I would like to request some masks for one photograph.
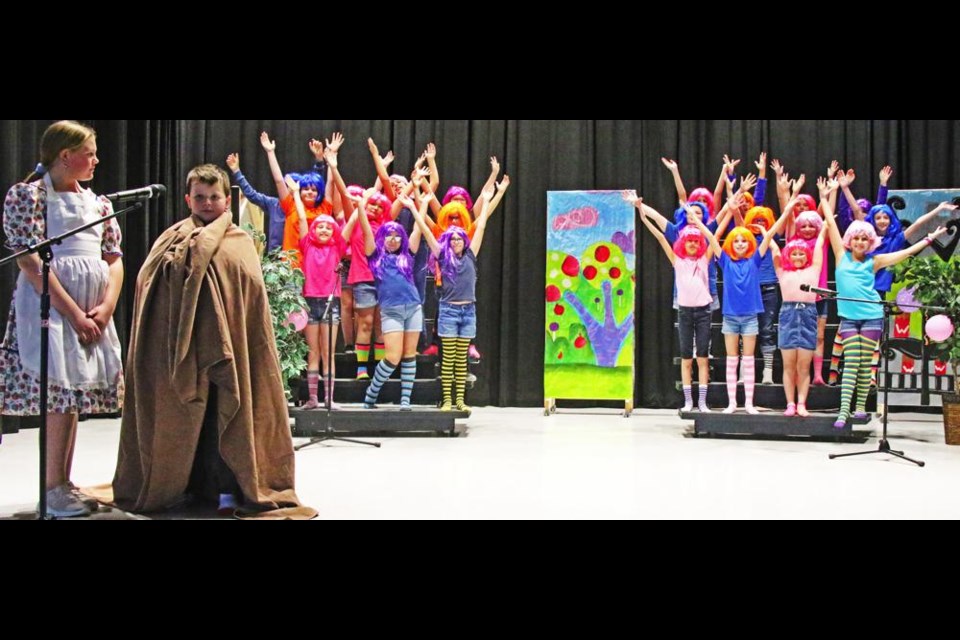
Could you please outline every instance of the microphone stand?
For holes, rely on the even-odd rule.
[[[925,466],[925,462],[913,459],[905,455],[903,451],[892,449],[889,444],[887,431],[889,410],[888,398],[889,390],[888,378],[889,374],[889,361],[892,356],[891,349],[888,344],[888,321],[896,305],[895,301],[882,300],[878,301],[836,296],[829,296],[831,299],[882,305],[884,311],[880,350],[884,361],[883,374],[884,387],[883,392],[882,432],[877,450],[873,450],[840,454],[829,454],[828,459],[881,453],[895,456],[913,463],[921,467]],[[943,307],[924,305],[909,305],[914,311],[918,309],[941,312],[946,311]]]
[[[0,266],[32,253],[37,253],[42,261],[42,292],[40,298],[40,371],[39,460],[39,519],[48,520],[46,498],[46,443],[48,380],[49,325],[50,313],[50,305],[49,282],[50,264],[53,258],[53,245],[58,245],[66,238],[111,219],[143,207],[143,202],[138,202],[130,206],[54,237],[43,241],[24,250],[0,260]]]
[[[313,437],[306,443],[294,447],[294,452],[310,446],[328,440],[333,440],[373,446],[377,448],[381,446],[381,442],[369,442],[336,436],[332,426],[333,380],[333,360],[334,356],[332,307],[334,296],[330,294],[322,320],[328,324],[328,358],[330,358],[325,376],[326,386],[330,391],[326,396],[326,427],[322,436]]]

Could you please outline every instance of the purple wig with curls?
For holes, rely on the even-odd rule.
[[[442,278],[452,280],[456,275],[462,258],[457,256],[455,252],[450,245],[450,241],[456,236],[463,238],[463,249],[464,255],[470,244],[470,238],[463,228],[455,226],[450,226],[440,237],[438,241],[439,247],[439,254],[442,258]],[[428,263],[428,270],[433,273],[439,260],[431,254]]]
[[[691,259],[698,260],[707,252],[707,241],[698,228],[688,225],[680,231],[676,240],[673,245],[673,250],[676,258]],[[686,251],[685,245],[687,240],[691,238],[695,238],[699,240],[699,248],[695,256],[689,256]]]
[[[369,265],[372,272],[377,279],[381,279],[383,272],[382,262],[390,255],[395,255],[397,267],[400,272],[409,282],[413,284],[413,257],[410,252],[409,245],[409,239],[405,230],[399,223],[391,221],[383,224],[378,228],[375,238],[375,250],[369,259]],[[400,236],[400,249],[394,254],[390,254],[384,247],[387,236],[394,234]]]
[[[466,201],[466,206],[468,210],[472,211],[474,206],[473,200],[468,192],[464,188],[457,186],[453,186],[448,189],[442,201],[442,205],[447,205],[455,196],[463,196]]]
[[[797,270],[790,258],[791,253],[797,250],[802,250],[806,256],[806,262],[803,268],[811,267],[813,263],[813,251],[808,242],[796,236],[795,238],[786,243],[781,253],[781,269],[788,271]]]

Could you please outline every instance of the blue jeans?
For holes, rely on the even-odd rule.
[[[761,284],[761,293],[764,311],[758,315],[759,331],[759,344],[761,353],[767,353],[775,351],[777,347],[776,333],[774,326],[779,313],[780,299],[780,293],[779,284]]]

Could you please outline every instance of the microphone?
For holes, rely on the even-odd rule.
[[[127,190],[105,195],[105,197],[111,200],[147,199],[158,197],[166,193],[166,187],[161,184],[153,184],[148,186],[135,189]]]
[[[806,284],[801,284],[799,287],[801,291],[810,292],[816,293],[822,296],[836,296],[837,292],[832,290],[816,287]]]

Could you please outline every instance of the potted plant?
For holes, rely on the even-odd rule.
[[[942,313],[949,317],[955,329],[950,336],[939,342],[930,341],[928,347],[933,357],[949,363],[954,377],[954,393],[942,395],[944,427],[947,444],[960,444],[960,330],[960,288],[960,260],[955,258],[945,261],[935,255],[912,258],[897,265],[894,270],[896,279],[913,288],[913,297],[918,303],[945,308],[943,312],[930,312],[930,316]]]
[[[291,267],[289,259],[292,251],[285,252],[278,249],[261,256],[261,265],[269,303],[280,366],[286,394],[288,400],[297,397],[293,387],[299,387],[301,373],[305,365],[308,352],[307,344],[302,333],[289,318],[291,314],[306,313],[307,305],[302,295],[305,274],[299,269]],[[244,230],[262,244],[266,237],[249,225],[245,225]]]

